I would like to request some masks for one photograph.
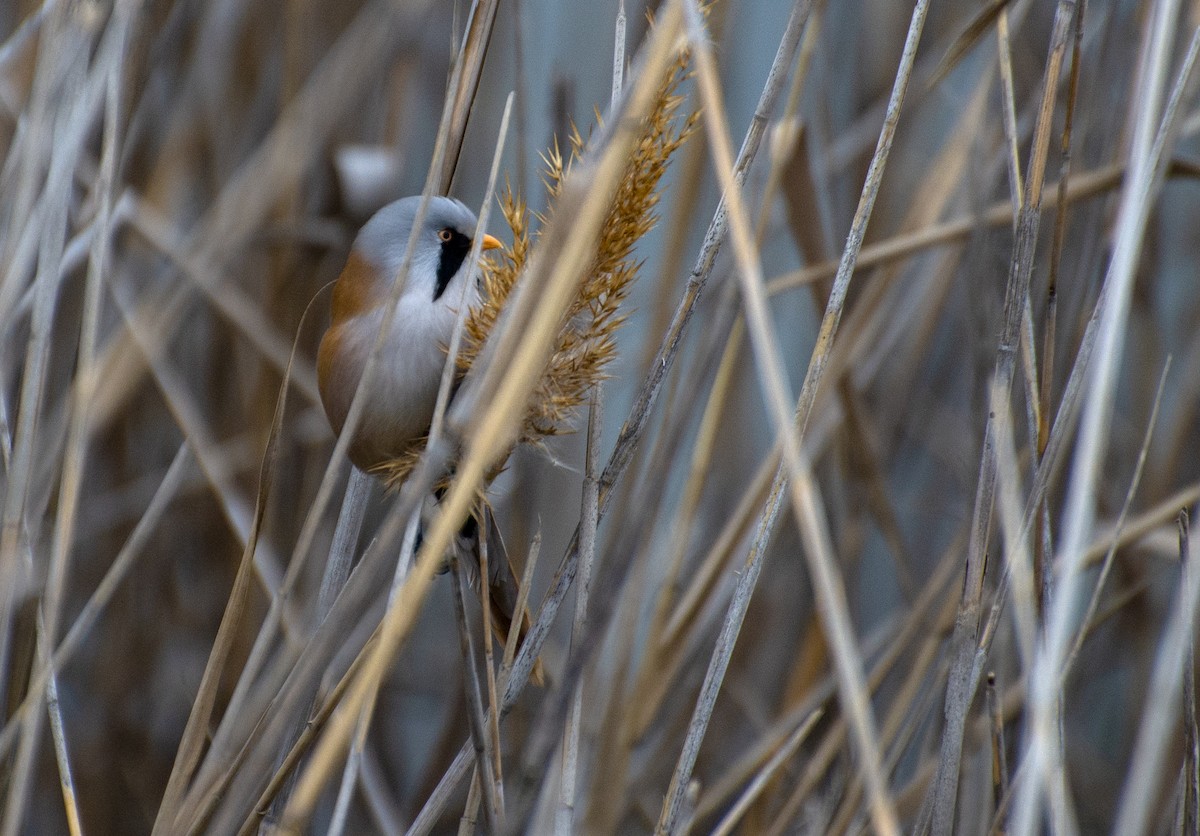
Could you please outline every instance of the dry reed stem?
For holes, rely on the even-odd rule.
[[[100,275],[106,267],[108,225],[111,216],[113,171],[116,157],[117,74],[123,54],[129,15],[123,15],[97,57],[99,81],[74,106],[90,112],[102,90],[106,101],[103,164],[97,189],[102,206],[97,223],[103,232],[93,239],[81,326],[78,376],[92,385],[81,385],[71,410],[66,453],[46,579],[37,616],[37,652],[32,677],[45,679],[46,696],[68,823],[73,833],[79,832],[78,810],[71,776],[50,648],[56,641],[74,531],[88,435],[89,408],[95,389],[93,366],[100,308]],[[0,582],[7,578],[0,603],[0,646],[9,647],[11,599],[18,585],[17,549],[28,484],[22,482],[24,475],[18,469],[8,488],[4,510],[4,529],[0,541]],[[4,832],[17,832],[30,793],[42,717],[39,711],[28,711],[20,722],[21,736],[8,795],[9,806],[4,818]],[[73,111],[66,97],[56,130],[58,143],[65,146],[53,154],[46,188],[65,189],[61,195],[63,217],[57,219],[64,227],[70,167],[74,166],[87,116]],[[32,452],[40,405],[31,400],[43,398],[42,383],[49,346],[43,342],[41,355],[27,354],[26,374],[33,373],[22,388],[22,410],[12,467],[20,468],[22,451]],[[45,231],[39,266],[41,286],[53,292],[63,256],[63,229]],[[53,295],[38,306],[44,316],[53,316]],[[31,692],[33,699],[40,699],[41,687]]]
[[[884,832],[899,832],[881,769],[869,703],[864,695],[861,668],[845,608],[844,591],[830,556],[831,548],[819,512],[808,464],[799,447],[836,330],[849,281],[891,145],[927,8],[919,1],[914,10],[888,110],[822,324],[796,409],[797,437],[791,436],[790,397],[786,395],[775,339],[768,324],[763,296],[761,271],[745,219],[733,224],[744,301],[764,389],[768,392],[792,492],[792,497],[817,589],[819,609],[834,647],[844,706],[849,713],[867,777],[875,826]],[[718,651],[705,681],[718,687],[761,565],[761,552],[754,552],[741,579],[719,647],[724,643],[724,663]],[[706,115],[718,173],[724,175],[733,161],[724,127],[712,128],[722,110],[706,46],[694,42],[706,104],[712,110]],[[685,744],[657,829],[668,833],[673,826],[698,747],[698,738],[694,744]],[[701,737],[712,707],[703,701],[715,698],[716,689],[711,689],[711,697],[701,696],[694,725]],[[726,200],[740,209],[736,182],[731,177],[725,178]],[[689,20],[694,41],[701,36],[697,19]],[[759,530],[772,528],[770,521]]]
[[[505,374],[482,410],[476,412],[465,455],[450,490],[418,556],[413,572],[383,620],[380,640],[315,750],[285,817],[285,826],[295,827],[307,820],[332,760],[343,750],[349,731],[348,719],[354,716],[378,682],[411,625],[436,565],[436,555],[441,554],[464,516],[491,460],[511,442],[517,430],[512,417],[521,413],[516,407],[528,397],[549,351],[557,323],[586,267],[586,260],[603,220],[601,200],[583,202],[568,234],[549,239],[562,248],[533,265],[523,294],[518,294],[517,305],[533,300],[528,288],[538,288],[538,307],[520,343],[505,366]],[[626,103],[628,119],[641,118],[653,103],[654,85],[668,62],[678,16],[667,11],[645,53],[645,63]],[[596,164],[591,179],[601,194],[614,187],[621,165],[633,141],[633,132],[617,132]],[[486,393],[499,365],[498,359],[475,385]],[[559,205],[572,205],[581,197],[565,189]],[[463,392],[468,414],[474,406],[470,387]],[[496,357],[508,360],[501,348],[510,348],[499,343]]]
[[[299,161],[294,149],[312,141],[314,120],[330,126],[335,108],[327,108],[326,103],[340,98],[336,91],[354,88],[348,83],[355,74],[373,65],[371,58],[381,56],[395,18],[381,2],[365,9],[339,41],[340,54],[331,55],[324,72],[308,83],[260,151],[242,167],[245,176],[236,179],[224,188],[195,239],[202,263],[240,237],[236,229],[250,217],[263,215],[274,192],[251,179],[266,172],[277,175],[269,181],[285,184],[294,180],[293,168]],[[252,535],[224,618],[180,748],[156,822],[156,832],[171,825],[198,762],[200,745],[234,627],[240,620],[247,566],[253,564],[249,557],[254,554],[254,539]],[[332,462],[308,519],[316,520],[332,492]],[[268,483],[261,481],[257,520],[261,520],[262,500]],[[348,444],[348,432],[345,443],[339,442],[342,457]],[[309,552],[307,547],[300,549],[300,555]],[[353,428],[353,419],[348,416],[349,427]],[[307,545],[302,531],[301,544]]]
[[[641,263],[632,257],[633,246],[655,226],[659,183],[670,159],[691,133],[694,115],[679,122],[675,116],[683,100],[674,93],[685,76],[686,56],[681,55],[671,75],[665,79],[614,197],[584,283],[565,314],[550,362],[531,398],[519,441],[539,445],[544,438],[562,433],[616,355],[615,334],[626,318],[621,310]],[[509,187],[502,197],[501,208],[514,242],[500,250],[497,262],[484,272],[482,302],[469,311],[464,342],[458,354],[458,364],[465,374],[482,354],[485,342],[505,310],[516,283],[533,252],[536,238],[526,201]],[[546,189],[552,208],[571,167],[583,152],[584,139],[577,131],[570,139],[571,151],[566,161],[556,145],[544,156]],[[404,457],[380,466],[377,473],[391,486],[404,482],[422,453],[419,446]],[[552,219],[552,214],[538,217],[543,224]]]
[[[198,765],[199,754],[209,715],[212,710],[221,671],[233,640],[233,631],[240,621],[245,608],[250,569],[259,566],[258,540],[279,456],[278,442],[286,409],[289,374],[285,373],[275,409],[267,445],[259,471],[259,489],[252,519],[245,537],[242,557],[231,593],[188,721],[191,735],[186,728],[159,812],[156,827],[170,828],[172,814],[177,812],[182,821],[192,820],[192,816],[183,816],[181,810],[188,809],[182,794],[189,775]],[[151,357],[149,364],[157,379],[163,380],[164,393],[175,392],[174,399],[183,403],[176,411],[183,416],[191,414],[194,410],[185,408],[187,401],[181,386],[171,383],[170,371],[159,368],[162,364]],[[287,575],[280,581],[267,581],[276,594],[272,597],[279,601],[279,592],[289,587]],[[204,439],[204,434],[196,427],[196,419],[185,419],[180,424],[193,426],[188,437]],[[196,445],[198,461],[204,466],[208,444]],[[286,369],[290,370],[295,362],[296,347],[294,344]],[[143,330],[131,326],[130,332],[136,340]],[[209,756],[222,750],[214,746],[209,749]],[[205,784],[197,779],[200,788]]]
[[[1195,628],[1197,607],[1200,602],[1200,573],[1184,571],[1177,597],[1154,663],[1150,692],[1161,696],[1149,703],[1143,714],[1133,758],[1122,794],[1117,824],[1137,829],[1122,829],[1118,832],[1145,832],[1157,792],[1157,784],[1162,774],[1160,764],[1172,735],[1177,735],[1178,712],[1183,690],[1179,683],[1180,669],[1188,669],[1183,657],[1191,645],[1191,635]],[[1180,559],[1181,569],[1197,560],[1194,551]],[[1181,545],[1187,545],[1187,538],[1181,538]]]
[[[5,756],[14,741],[24,715],[32,710],[42,691],[48,686],[50,671],[64,667],[83,642],[131,569],[135,560],[144,554],[145,543],[179,488],[189,461],[188,449],[185,445],[180,447],[154,495],[126,543],[118,553],[111,566],[49,659],[49,665],[43,668],[30,682],[24,699],[0,734],[0,756]]]
[[[70,765],[69,751],[61,708],[57,681],[58,677],[52,664],[48,638],[46,634],[43,615],[39,609],[37,636],[39,663],[47,675],[46,701],[51,733],[68,829],[71,836],[81,836],[82,832],[75,783]]]
[[[784,764],[797,750],[823,715],[823,709],[817,709],[807,716],[799,726],[781,744],[757,773],[733,805],[721,820],[714,831],[715,836],[728,836],[743,817],[749,807],[764,789],[766,785]]]
[[[504,823],[504,810],[502,792],[498,784],[491,736],[488,732],[474,646],[465,611],[465,600],[468,595],[467,582],[455,556],[450,561],[454,584],[454,598],[456,615],[459,625],[460,650],[467,675],[467,694],[470,735],[475,749],[476,774],[482,789],[484,817],[488,832],[500,832]]]
[[[597,530],[599,517],[599,429],[602,423],[603,403],[601,391],[597,386],[593,391],[589,412],[583,493],[580,520],[580,561],[576,584],[575,614],[572,625],[571,640],[573,648],[582,641],[588,616],[589,597],[596,549]],[[574,830],[574,811],[583,707],[583,685],[582,679],[576,688],[563,741],[560,799],[556,829],[559,834],[571,834]]]
[[[449,193],[460,156],[470,113],[475,101],[483,66],[494,28],[497,11],[499,4],[498,0],[479,0],[472,4],[467,29],[462,38],[462,45],[457,57],[457,81],[449,98],[452,108],[449,117],[449,129],[444,139],[447,150],[437,179],[439,193]]]
[[[986,562],[985,558],[994,500],[996,466],[993,422],[989,419],[984,430],[982,453],[972,519],[972,534],[966,558],[964,587],[951,647],[953,655],[945,699],[946,728],[942,737],[937,776],[933,787],[932,832],[937,836],[949,833],[953,830],[963,733],[976,684],[971,675],[976,652]],[[1057,7],[1042,84],[1042,96],[1024,184],[1024,195],[1016,217],[1014,245],[1005,295],[1004,325],[996,354],[993,378],[1007,400],[1011,392],[1019,329],[1030,282],[1039,225],[1051,121],[1058,88],[1058,79],[1075,10],[1074,2],[1063,0]]]
[[[343,460],[346,449],[364,402],[362,392],[367,389],[371,378],[377,365],[383,338],[390,326],[391,312],[395,311],[395,303],[404,284],[407,271],[407,262],[390,293],[389,315],[385,316],[363,373],[363,375],[347,416],[345,430],[335,446],[334,454],[328,466],[316,501],[310,509],[297,548],[297,553],[303,557],[310,552],[310,544],[319,517],[329,499],[332,490],[333,476],[336,471],[335,464]],[[435,156],[430,168],[430,181],[444,156],[444,150],[448,147],[445,138],[450,131],[461,128],[457,120],[465,122],[466,109],[455,110],[458,105],[456,98],[447,101],[439,131],[440,142],[436,146]],[[460,61],[455,67],[451,82],[452,89],[463,75],[464,62]],[[264,630],[260,634],[260,639],[268,638],[275,627],[269,618]],[[368,9],[360,13],[356,22],[366,24],[372,10]],[[423,202],[411,237],[415,238],[420,218],[427,204]],[[297,568],[302,564],[302,560],[292,560],[292,566]],[[475,54],[475,62],[482,62],[482,53]],[[185,770],[190,771],[193,765],[184,761]],[[347,43],[347,38],[352,33],[346,33],[340,43]],[[169,789],[166,800],[174,800]],[[412,240],[408,244],[407,253],[412,251]],[[172,783],[175,783],[175,776],[180,770],[173,771]],[[464,41],[464,49],[474,41]],[[426,194],[428,194],[431,183],[427,183]],[[335,61],[334,69],[342,69]],[[259,647],[265,647],[265,642],[260,642]],[[214,651],[214,660],[219,658]],[[323,76],[319,81],[327,81]],[[252,669],[243,673],[253,673]],[[268,146],[268,152],[274,149]],[[443,187],[448,186],[448,181]]]
[[[1009,200],[987,206],[981,217],[941,222],[912,232],[901,233],[887,239],[864,246],[855,269],[862,270],[918,253],[925,249],[965,240],[983,224],[991,226],[1009,225],[1012,221],[1013,205]],[[1065,204],[1052,197],[1045,202],[1047,206],[1058,207],[1095,197],[1120,185],[1125,169],[1118,164],[1073,176],[1066,192]],[[775,294],[836,276],[839,261],[830,260],[794,271],[768,281],[769,293]],[[1191,172],[1181,168],[1180,173],[1191,176]]]
[[[132,4],[126,61],[105,80],[99,58],[115,33],[117,4],[45,4],[0,48],[0,494],[25,485],[18,559],[34,568],[10,597],[9,640],[0,646],[0,772],[24,796],[20,828],[69,831],[69,803],[83,831],[110,830],[113,805],[154,815],[175,744],[153,731],[181,726],[204,662],[179,647],[209,647],[251,522],[256,466],[303,299],[336,271],[349,231],[370,208],[345,209],[339,146],[352,138],[393,161],[405,157],[392,189],[417,191],[453,45],[442,13],[422,20],[448,36],[419,44],[395,36],[411,7],[398,11],[358,0],[349,8],[300,4],[274,19],[249,3],[226,3],[222,13]],[[916,58],[919,84],[950,51],[957,53],[943,83],[912,93],[805,441],[826,502],[881,739],[880,760],[905,828],[921,829],[936,772],[947,636],[961,592],[947,565],[928,574],[970,513],[1020,171],[1012,148],[1028,149],[1042,97],[1030,52],[1043,53],[1052,18],[1025,0],[977,25],[974,47],[954,42],[980,9],[963,0],[933,6],[930,31],[943,39]],[[560,795],[554,753],[570,727],[579,678],[585,673],[576,782],[565,798],[582,826],[599,832],[651,828],[779,455],[737,336],[732,259],[697,262],[699,282],[677,265],[717,201],[702,136],[673,173],[660,213],[669,223],[638,248],[660,285],[639,281],[605,390],[610,405],[631,416],[608,471],[599,477],[594,607],[568,667],[547,690],[521,691],[521,665],[502,665],[484,713],[515,829],[548,826]],[[1067,465],[1115,288],[1102,286],[1118,202],[1134,173],[1127,147],[1147,73],[1133,69],[1151,51],[1156,4],[1076,4],[1052,124],[1042,208],[1062,208],[1041,228],[1029,293],[1022,301],[1014,376],[1024,376],[993,427],[997,456],[996,532],[970,679],[995,673],[994,705],[965,725],[955,826],[972,834],[1022,824],[1016,803],[1037,775],[1023,756],[1029,611],[1057,599],[1044,581],[996,571],[1031,550],[1043,570],[1061,542]],[[1175,517],[1200,491],[1189,451],[1195,446],[1200,341],[1191,335],[1192,203],[1186,157],[1163,164],[1173,184],[1157,188],[1133,293],[1093,519],[1081,543],[1082,594],[1098,601],[1069,630],[1069,652],[1056,674],[1062,692],[1062,754],[1051,787],[1058,824],[1088,832],[1113,828],[1119,800],[1110,787],[1154,795],[1156,829],[1183,828],[1195,784],[1184,747],[1170,747],[1147,773],[1127,774],[1178,584]],[[193,830],[253,830],[280,781],[324,730],[373,649],[357,657],[384,610],[396,553],[403,547],[417,494],[458,454],[462,414],[379,527],[380,545],[367,553],[314,633],[320,566],[336,513],[326,501],[309,528],[303,526],[329,460],[303,333],[294,376],[299,394],[273,440],[280,448],[245,616],[217,692],[220,721],[175,817]],[[715,828],[749,788],[739,828],[768,834],[801,828],[858,831],[869,826],[863,786],[795,533],[788,527],[768,550],[678,824],[700,833]],[[805,282],[811,290],[770,299],[794,383],[839,262],[824,262],[845,231],[891,84],[904,10],[877,10],[868,28],[831,5],[783,63],[781,102],[753,117],[747,140],[773,119],[769,158],[740,171],[772,293]],[[451,602],[423,608],[420,640],[406,643],[369,727],[360,710],[348,737],[352,757],[335,764],[308,827],[393,832],[480,827],[479,784],[459,820],[471,755],[454,758],[467,711],[436,637],[454,629]],[[570,40],[584,9],[556,8],[550,20],[514,4],[490,45],[456,179],[470,193],[487,175],[477,140],[497,121],[515,48],[522,150],[542,146],[547,124],[568,125],[577,98],[607,98],[611,51],[593,39],[586,52]],[[580,514],[581,440],[548,445],[552,458],[517,455],[494,501],[522,506],[507,538],[524,551],[526,532],[545,523],[548,543],[561,550]],[[766,27],[733,26],[720,35],[723,82],[735,129],[748,117],[769,59]],[[1123,716],[1115,760],[1080,760],[1099,718],[1078,709],[1101,697]],[[756,777],[806,718],[823,709],[828,716],[769,779]],[[389,15],[350,51],[328,51],[360,8]],[[1164,120],[1161,159],[1187,153],[1197,120]],[[33,613],[59,599],[58,647],[39,655]],[[48,336],[31,342],[42,275],[57,260]],[[569,594],[577,546],[568,546],[538,628]],[[315,694],[320,708],[278,775],[273,763]],[[108,247],[101,285],[117,294],[89,302],[89,253]],[[556,668],[566,655],[566,624],[539,638],[543,659]],[[320,76],[333,94],[298,122],[296,105]],[[53,670],[61,696],[57,731],[41,715]],[[65,746],[78,791],[64,797],[54,774]],[[115,129],[117,166],[104,186],[105,132]],[[45,351],[41,395],[22,371]],[[558,51],[572,49],[560,81],[546,80]],[[70,172],[70,190],[54,195],[49,169]],[[38,423],[21,427],[21,403],[37,402]],[[90,318],[95,330],[94,373],[85,373]],[[1176,357],[1163,395],[1154,388],[1166,358]],[[905,594],[906,552],[914,562],[915,598]],[[1166,57],[1173,73],[1185,46],[1176,37]],[[1015,762],[992,769],[1005,738]],[[162,697],[142,711],[133,688]],[[412,677],[431,666],[441,675],[426,685]],[[639,40],[643,27],[635,9],[626,23]],[[32,468],[21,475],[20,433]],[[0,11],[0,34],[20,10]]]
[[[1114,525],[1110,543],[1104,551],[1102,565],[1080,622],[1083,626],[1064,660],[1061,676],[1065,679],[1073,668],[1088,628],[1095,617],[1101,595],[1114,562],[1117,549],[1127,530],[1126,522],[1135,495],[1139,486],[1156,424],[1171,364],[1169,358],[1161,374],[1153,405],[1147,423],[1137,461],[1122,505]],[[1184,507],[1194,504],[1196,500],[1172,503],[1175,508]],[[1094,544],[1082,560],[1087,563],[1088,554],[1093,553],[1100,544]]]
[[[890,674],[920,630],[930,630],[937,636],[943,631],[942,623],[949,624],[951,612],[943,605],[944,617],[929,617],[930,609],[945,592],[953,575],[955,548],[943,555],[920,598],[912,606],[899,626],[888,625],[864,642],[864,654],[873,660],[868,680],[872,691]],[[811,688],[803,701],[792,708],[762,736],[762,742],[751,749],[706,796],[697,812],[701,818],[706,818],[722,805],[769,753],[769,748],[806,715],[835,697],[836,681],[833,674],[827,674]],[[812,776],[819,776],[825,767],[817,764],[821,758],[819,753],[805,766]],[[811,787],[805,787],[803,781],[798,784],[796,795],[797,803],[804,799]],[[826,757],[831,759],[841,746],[840,738],[829,749]],[[838,721],[843,726],[828,735],[830,739],[836,734],[844,735],[844,721]]]
[[[1086,533],[1094,519],[1093,496],[1102,453],[1107,447],[1107,434],[1116,369],[1123,345],[1123,324],[1127,318],[1135,266],[1156,185],[1161,184],[1165,150],[1174,133],[1179,101],[1191,81],[1191,73],[1200,43],[1200,35],[1194,36],[1160,125],[1159,103],[1162,99],[1168,53],[1177,5],[1169,2],[1158,9],[1152,29],[1153,36],[1136,108],[1135,134],[1130,152],[1131,173],[1124,189],[1116,223],[1116,243],[1105,284],[1109,289],[1100,321],[1095,360],[1083,412],[1079,443],[1081,453],[1073,462],[1060,549],[1060,581],[1047,617],[1046,637],[1033,668],[1030,704],[1032,722],[1028,754],[1032,773],[1018,794],[1014,818],[1016,834],[1029,833],[1038,817],[1043,782],[1053,785],[1048,800],[1055,816],[1067,799],[1059,797],[1061,777],[1055,778],[1044,772],[1061,759],[1053,729],[1059,709],[1058,671],[1067,650],[1074,609],[1081,587],[1080,565]],[[1131,804],[1124,798],[1118,823],[1119,832],[1140,832],[1151,794],[1143,784],[1143,802]],[[1153,744],[1140,737],[1137,758],[1152,758]],[[1151,782],[1154,776],[1143,774],[1140,781]],[[1049,676],[1049,681],[1039,681],[1038,676]]]
[[[8,672],[7,655],[12,652],[17,593],[35,569],[25,517],[31,485],[35,438],[43,412],[52,327],[61,277],[59,267],[62,258],[73,169],[92,109],[100,103],[100,88],[94,81],[79,99],[59,95],[64,88],[81,85],[86,62],[84,33],[66,19],[61,9],[51,18],[56,47],[76,56],[69,62],[40,64],[38,69],[54,75],[44,81],[43,97],[58,99],[53,109],[46,100],[43,121],[53,123],[55,142],[45,144],[50,150],[45,189],[39,199],[46,201],[44,223],[39,230],[37,270],[34,280],[29,346],[26,350],[16,428],[0,524],[0,686],[7,686]],[[31,787],[33,766],[41,730],[42,713],[35,711],[26,714],[8,788],[2,830],[8,836],[18,832]],[[37,168],[28,168],[26,182],[31,191]],[[50,130],[40,119],[36,124]]]
[[[1195,685],[1195,635],[1189,630],[1183,676],[1183,699],[1185,746],[1182,769],[1183,795],[1181,806],[1182,832],[1195,832],[1200,826],[1200,731],[1197,727],[1197,705]],[[1177,519],[1181,570],[1185,585],[1188,573],[1196,572],[1196,565],[1189,563],[1189,516],[1186,508],[1179,512]]]
[[[647,428],[653,406],[681,345],[682,339],[710,275],[726,230],[726,213],[723,201],[717,208],[707,230],[702,247],[676,310],[626,419],[600,480],[601,518],[607,510],[612,488],[629,465]],[[777,51],[738,155],[735,171],[736,182],[743,183],[757,154],[768,119],[782,88],[791,57],[799,43],[810,4],[801,0],[790,13]],[[564,556],[514,665],[504,695],[505,711],[515,702],[526,682],[558,610],[574,578],[578,556],[577,542],[573,542]],[[424,834],[440,812],[442,800],[465,775],[466,754],[461,750],[437,788],[439,803],[426,805],[411,832]]]
[[[724,220],[723,213],[719,208],[701,257],[698,277],[694,276],[674,321],[672,331],[663,343],[665,355],[662,362],[652,365],[652,375],[643,388],[641,397],[634,407],[634,415],[639,416],[639,422],[632,425],[628,421],[605,473],[606,477],[623,467],[644,427],[644,422],[658,386],[678,343],[679,335],[688,318],[711,265],[719,232]],[[782,76],[774,69],[780,66],[780,56],[785,54],[784,49],[800,31],[802,16],[794,13],[790,20],[783,41],[758,110],[739,158],[738,171],[743,176],[749,162],[753,157],[764,120],[758,117],[765,114],[764,104],[770,102],[777,93]],[[549,623],[571,579],[570,575],[577,552],[573,549],[565,559],[547,603],[530,633],[530,639],[523,651],[523,658],[527,661],[535,657],[540,643],[539,626]],[[506,703],[517,694],[511,687],[506,694]],[[461,772],[447,773],[447,779],[454,781]],[[461,757],[455,763],[462,763]]]

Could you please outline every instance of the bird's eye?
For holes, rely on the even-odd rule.
[[[447,228],[438,231],[438,237],[440,241],[447,243],[451,241],[453,237],[453,234],[451,230]]]

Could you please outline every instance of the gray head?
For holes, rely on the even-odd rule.
[[[434,195],[429,200],[412,256],[412,268],[404,294],[418,293],[437,302],[458,274],[470,250],[477,223],[476,216],[466,205],[455,199]],[[354,242],[355,251],[385,275],[395,277],[401,269],[412,228],[422,201],[421,195],[401,198],[383,207],[363,227]]]

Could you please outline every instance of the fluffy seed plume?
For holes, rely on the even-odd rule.
[[[561,327],[553,353],[529,403],[519,441],[535,444],[566,431],[579,406],[585,401],[592,386],[605,377],[605,369],[615,356],[615,333],[626,317],[620,309],[642,264],[632,256],[634,245],[656,224],[660,182],[671,157],[694,130],[698,114],[678,115],[683,99],[676,91],[686,76],[687,56],[683,53],[658,91],[655,106],[643,124],[642,134],[617,189],[597,243],[595,256]],[[472,367],[500,316],[536,244],[538,232],[530,228],[532,219],[544,227],[574,161],[583,155],[585,141],[577,130],[573,130],[566,159],[556,143],[543,157],[549,208],[545,216],[530,211],[524,199],[509,186],[500,199],[502,214],[512,234],[512,244],[501,250],[498,258],[485,263],[481,303],[469,312],[457,361],[462,374]],[[392,487],[403,482],[424,450],[421,446],[400,459],[382,465],[379,472]]]

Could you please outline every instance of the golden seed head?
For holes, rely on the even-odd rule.
[[[626,319],[620,310],[642,263],[631,256],[636,242],[657,224],[658,186],[672,155],[695,129],[697,113],[678,119],[678,111],[684,99],[675,93],[686,76],[687,56],[682,53],[660,88],[655,103],[617,189],[597,243],[595,255],[577,295],[567,311],[545,372],[534,390],[518,441],[535,444],[566,431],[576,409],[584,403],[591,388],[605,377],[605,369],[615,356],[615,332]],[[501,213],[511,232],[512,244],[499,250],[485,262],[481,302],[468,313],[463,342],[456,362],[464,374],[479,356],[529,258],[537,233],[530,230],[531,215],[544,226],[574,162],[584,154],[585,139],[574,126],[569,137],[570,153],[565,160],[556,141],[541,157],[545,166],[543,178],[548,198],[547,218],[529,210],[524,199],[507,184],[500,198]],[[377,469],[390,488],[400,485],[415,466],[425,446],[421,445],[404,456]]]

